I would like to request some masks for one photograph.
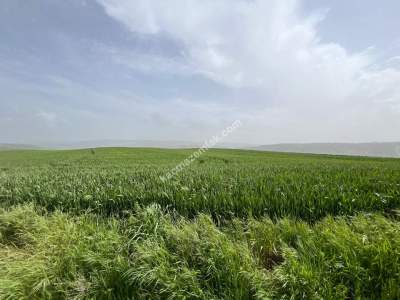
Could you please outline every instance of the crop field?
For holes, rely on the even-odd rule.
[[[297,154],[236,150],[209,150],[171,179],[162,179],[167,173],[192,153],[194,149],[174,150],[147,148],[100,148],[94,149],[60,151],[40,150],[0,151],[0,299],[400,299],[400,159]]]

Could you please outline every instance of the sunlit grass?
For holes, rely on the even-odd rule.
[[[93,152],[89,150],[69,151],[7,151],[0,154],[0,299],[369,299],[400,299],[400,293],[400,161],[395,159],[380,159],[270,153],[233,150],[211,150],[171,180],[165,182],[159,178],[189,155],[191,150],[132,149],[97,149]]]
[[[17,151],[0,153],[0,195],[1,203],[5,206],[31,202],[50,210],[58,209],[67,212],[81,213],[87,211],[103,215],[121,215],[124,211],[134,209],[136,204],[145,205],[157,203],[188,217],[193,217],[201,212],[224,218],[235,216],[245,217],[252,216],[268,216],[272,218],[289,216],[313,222],[327,215],[350,215],[360,211],[377,211],[389,213],[400,206],[400,159],[379,159],[269,153],[233,150],[213,150],[208,152],[182,172],[170,180],[164,182],[159,178],[190,154],[192,150],[130,149],[116,149],[97,149],[93,155],[90,150],[70,151]]]
[[[0,212],[0,299],[64,298],[99,298],[202,299],[250,299],[277,298],[323,299],[375,298],[396,299],[400,296],[400,223],[375,214],[369,215],[360,214],[354,217],[327,218],[312,225],[290,219],[283,219],[275,223],[267,218],[243,220],[234,218],[222,227],[216,225],[209,216],[202,214],[190,221],[182,217],[173,217],[156,205],[140,210],[124,219],[107,218],[102,220],[93,215],[71,216],[57,212],[50,215],[37,214],[31,205]]]

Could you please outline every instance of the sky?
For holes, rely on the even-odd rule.
[[[375,1],[371,0],[200,0],[1,0],[0,5],[0,143],[38,144],[111,139],[119,140],[204,141],[220,133],[225,128],[239,119],[241,126],[227,136],[225,142],[260,144],[291,142],[347,142],[400,141],[400,4],[398,0]]]

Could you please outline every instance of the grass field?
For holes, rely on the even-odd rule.
[[[160,179],[195,150],[105,148],[92,150],[54,151],[0,151],[0,299],[299,299],[400,299],[400,159],[290,154],[235,150],[210,150],[171,180]]]

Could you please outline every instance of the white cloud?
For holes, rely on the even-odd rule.
[[[233,96],[230,104],[211,94],[207,101],[189,101],[184,98],[162,99],[155,101],[151,99],[127,99],[111,91],[109,95],[66,81],[55,81],[53,87],[46,87],[44,92],[72,99],[84,98],[87,107],[102,107],[112,123],[116,113],[123,120],[127,118],[134,129],[150,136],[155,132],[172,139],[196,139],[208,137],[236,119],[240,119],[244,125],[231,137],[243,142],[263,143],[291,141],[362,141],[399,139],[400,119],[400,74],[397,56],[378,64],[375,55],[379,49],[368,49],[359,53],[351,53],[335,41],[323,43],[317,25],[324,21],[325,15],[319,11],[305,16],[301,10],[301,0],[163,0],[98,0],[108,14],[126,26],[129,30],[154,37],[165,35],[173,41],[177,41],[182,48],[178,59],[167,55],[137,52],[130,53],[116,45],[103,46],[98,49],[115,63],[146,73],[167,73],[189,76],[200,74],[230,90]],[[54,123],[62,116],[61,107],[56,114],[40,111],[36,116],[49,123]],[[133,130],[129,129],[124,136],[129,137]],[[123,127],[116,123],[115,128]],[[155,81],[154,89],[158,88]]]
[[[36,113],[36,117],[37,117],[45,122],[46,124],[51,125],[57,120],[57,115],[55,113],[41,110],[40,111]]]
[[[259,96],[254,99],[243,98],[237,109],[236,114],[247,114],[249,130],[275,128],[283,139],[317,140],[398,139],[392,125],[400,127],[400,72],[396,69],[375,69],[374,58],[370,48],[361,53],[350,54],[341,45],[334,43],[322,43],[318,35],[317,27],[324,17],[321,13],[312,14],[307,17],[301,16],[299,8],[301,2],[293,0],[256,1],[207,0],[203,1],[189,0],[150,1],[146,0],[101,0],[108,14],[126,25],[130,30],[147,34],[166,33],[184,44],[187,57],[195,71],[199,72],[220,83],[235,89],[245,88],[255,90]],[[368,126],[372,116],[376,123],[378,131]],[[252,107],[261,105],[265,102],[265,109],[253,111]],[[275,141],[280,141],[279,137],[269,133]],[[256,134],[253,140],[260,140],[263,136]],[[297,134],[295,128],[303,128]],[[238,118],[232,115],[232,119]]]
[[[282,79],[282,74],[295,73],[287,79],[296,81],[300,75],[309,77],[316,72],[324,74],[324,78],[332,76],[332,71],[338,71],[349,79],[361,68],[368,64],[368,59],[362,55],[351,56],[337,44],[320,44],[315,28],[317,23],[324,17],[319,13],[306,18],[299,17],[298,1],[249,1],[245,0],[233,1],[226,0],[214,1],[208,0],[204,1],[188,0],[157,1],[101,0],[107,12],[133,31],[149,34],[163,32],[183,42],[186,47],[187,54],[198,71],[233,87],[250,86],[261,86]]]

